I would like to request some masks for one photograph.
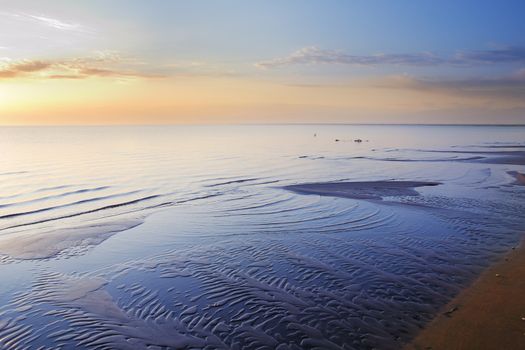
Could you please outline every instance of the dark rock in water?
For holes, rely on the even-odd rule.
[[[339,139],[335,139],[335,142],[339,142],[340,140]]]
[[[359,143],[363,142],[363,140],[361,139],[355,139],[354,142]]]

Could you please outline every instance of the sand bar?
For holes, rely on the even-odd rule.
[[[406,181],[364,181],[360,182],[336,182],[312,183],[284,186],[284,189],[301,194],[309,194],[359,199],[381,199],[390,196],[416,196],[420,194],[414,188],[426,186],[435,186],[441,184],[436,182]]]

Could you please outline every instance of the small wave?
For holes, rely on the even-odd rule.
[[[249,182],[253,182],[259,180],[259,178],[247,178],[245,179],[239,179],[223,182],[206,185],[204,186],[207,187],[215,187],[227,185],[243,183]]]
[[[82,189],[76,190],[53,195],[46,196],[24,201],[9,203],[4,204],[0,204],[0,208],[30,204],[49,200],[53,199],[57,199],[69,196],[86,193],[93,192],[101,191],[110,188],[110,186],[99,186],[101,187]],[[60,186],[53,189],[60,188],[64,188]]]
[[[375,157],[360,157],[366,159],[382,161],[399,162],[436,162],[459,161],[472,161],[481,160],[487,158],[480,156],[462,157],[456,156],[451,157],[441,158],[422,158],[418,159],[412,158],[403,158],[389,157],[385,158]]]
[[[0,176],[6,176],[17,175],[29,173],[28,171],[12,171],[14,172],[10,172],[0,173]]]
[[[70,218],[102,211],[122,207],[132,205],[159,197],[159,195],[152,195],[150,196],[144,197],[125,202],[118,203],[105,206],[88,210],[55,217],[51,217],[38,220],[30,222],[13,225],[11,226],[3,227],[0,231],[25,226],[39,224],[47,222]],[[14,215],[27,215],[43,211],[41,210],[35,210],[37,211],[11,214]],[[2,218],[7,218],[10,216],[3,216]]]
[[[1,215],[0,219],[5,219],[34,214],[39,213],[76,206],[88,203],[96,202],[130,195],[135,194],[141,192],[140,190],[135,190],[137,191],[133,191],[105,196],[91,198],[78,201],[61,205],[54,206],[37,209],[29,211],[10,213],[12,214]],[[104,207],[105,208],[111,208],[126,205],[133,204],[142,201],[158,197],[160,195],[154,195],[140,198],[127,202],[119,203]],[[98,208],[93,210],[99,210]]]

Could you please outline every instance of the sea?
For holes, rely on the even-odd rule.
[[[306,125],[82,126],[0,127],[0,349],[401,349],[459,292],[522,240],[525,226],[525,126],[411,125]],[[374,191],[374,183],[388,184],[400,181],[437,183],[418,187],[407,193],[360,198],[290,191],[288,185],[353,182],[358,191]]]

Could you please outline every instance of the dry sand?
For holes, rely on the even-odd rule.
[[[440,314],[405,348],[412,350],[461,350],[504,350],[525,349],[525,243],[513,250],[499,263],[485,271],[472,285],[462,292],[440,312]]]

